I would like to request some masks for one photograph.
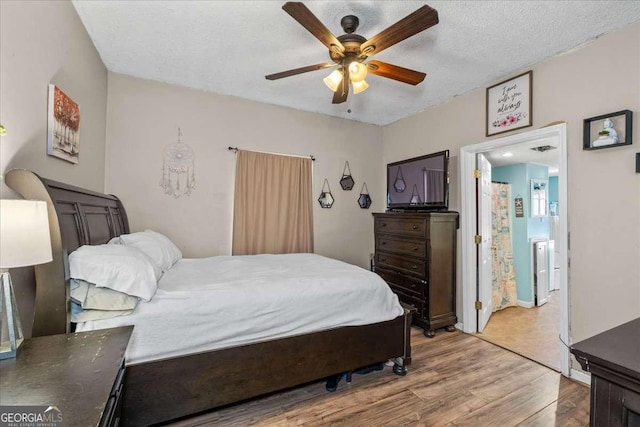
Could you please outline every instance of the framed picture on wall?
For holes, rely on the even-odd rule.
[[[532,126],[532,70],[524,73],[490,87],[486,89],[486,137],[526,127]]]
[[[50,83],[49,88],[47,147],[47,154],[77,164],[79,159],[79,137],[80,113],[78,104],[69,97],[56,86]]]

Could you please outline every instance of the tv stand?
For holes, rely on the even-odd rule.
[[[454,326],[457,322],[455,290],[456,284],[456,233],[458,226],[458,213],[450,211],[440,212],[430,211],[425,213],[413,210],[406,212],[374,213],[375,250],[374,271],[386,281],[402,302],[415,308],[413,323],[424,328],[424,335],[432,339],[436,329],[445,328],[449,331],[455,330]]]

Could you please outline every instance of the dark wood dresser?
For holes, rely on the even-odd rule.
[[[375,251],[375,272],[385,280],[403,303],[413,306],[417,310],[413,317],[413,323],[423,328],[426,337],[434,337],[436,329],[445,327],[452,332],[457,321],[455,292],[456,282],[456,234],[458,226],[458,212],[434,212],[432,213],[374,213]]]
[[[584,370],[591,372],[590,426],[595,427],[640,427],[640,318],[639,318],[570,346],[571,350]]]
[[[11,412],[11,406],[44,406],[43,411],[50,406],[62,417],[62,425],[71,426],[115,426],[119,424],[125,371],[124,356],[134,326],[118,328],[32,338],[25,341],[19,350],[16,358],[0,361],[1,390],[0,397],[3,412]]]

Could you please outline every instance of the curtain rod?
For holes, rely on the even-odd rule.
[[[247,150],[245,151],[250,151],[268,154],[280,155],[283,156],[295,157],[299,157],[303,158],[308,157],[313,161],[315,161],[315,157],[312,155],[306,156],[302,156],[286,154],[269,152],[260,151],[252,150]],[[233,147],[229,146],[227,150],[232,151],[236,154],[239,150],[239,147]]]
[[[497,181],[491,181],[491,183],[502,184],[510,184],[509,182]]]

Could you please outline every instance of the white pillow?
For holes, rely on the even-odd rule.
[[[144,231],[156,239],[161,245],[165,252],[169,254],[172,266],[183,257],[183,255],[179,248],[166,236],[158,232],[148,229]]]
[[[104,244],[95,246],[85,245],[72,252],[69,257],[70,271],[70,278],[79,279],[94,284],[98,287],[106,287],[148,301],[152,298],[156,291],[158,278],[155,273],[153,263],[146,255],[135,248],[123,245]]]
[[[70,279],[70,289],[71,299],[85,309],[114,311],[115,310],[134,310],[140,298],[122,293],[109,288],[97,287],[93,284],[79,279]]]
[[[125,245],[136,248],[148,256],[158,267],[163,272],[169,270],[177,260],[181,258],[182,254],[178,248],[165,236],[150,230],[146,230],[143,232],[139,232],[128,234],[120,235],[120,242]]]

